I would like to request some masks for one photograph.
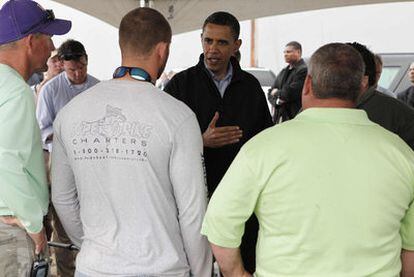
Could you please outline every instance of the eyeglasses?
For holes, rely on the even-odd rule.
[[[132,78],[136,80],[143,81],[151,82],[151,76],[144,70],[140,68],[136,67],[129,67],[121,66],[116,69],[113,75],[113,77],[114,79],[123,77],[128,73]]]
[[[23,30],[22,34],[26,34],[35,29],[41,25],[42,25],[48,22],[55,20],[55,16],[53,10],[49,9],[51,10],[45,10],[45,13],[40,21],[34,24],[28,28],[24,31]]]

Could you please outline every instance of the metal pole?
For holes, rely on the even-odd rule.
[[[140,0],[140,7],[148,7],[153,8],[154,6],[154,1],[152,0]]]
[[[256,28],[255,19],[252,19],[251,22],[251,43],[250,62],[250,66],[253,67],[257,67],[257,63],[256,48],[255,41],[256,43]]]

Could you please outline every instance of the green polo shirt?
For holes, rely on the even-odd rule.
[[[402,248],[414,251],[414,153],[399,137],[368,120],[365,111],[352,109],[312,108],[302,112],[295,119],[265,130],[247,143],[241,150],[212,197],[204,221],[202,231],[213,244],[234,249],[239,246],[244,229],[244,223],[254,212],[259,220],[260,228],[257,249],[257,265],[256,276],[398,276],[401,268],[400,253]]]
[[[0,64],[0,215],[12,215],[16,216],[30,233],[37,233],[41,230],[43,217],[47,213],[48,203],[48,188],[46,183],[43,153],[41,145],[39,128],[35,116],[35,106],[32,92],[21,76],[12,68],[4,64]]]

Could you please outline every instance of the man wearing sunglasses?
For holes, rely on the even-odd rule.
[[[53,122],[57,114],[71,99],[99,82],[97,79],[87,73],[88,56],[83,45],[78,41],[69,39],[60,46],[57,54],[58,58],[62,63],[64,71],[44,85],[39,94],[37,109],[36,114],[40,129],[45,155],[49,155],[51,149],[53,137]],[[63,276],[70,276],[74,274],[74,253],[61,249],[55,249],[58,273]],[[71,243],[68,238],[53,207],[52,206],[51,211],[53,219],[53,238],[54,242]]]
[[[42,141],[46,150],[51,151],[51,144],[53,137],[53,122],[57,114],[71,99],[100,81],[87,73],[88,57],[84,47],[79,41],[69,39],[62,44],[58,50],[58,57],[62,62],[64,71],[55,78],[48,82],[41,90],[36,111],[36,115],[41,132]]]
[[[55,19],[53,12],[44,9],[34,1],[26,0],[10,0],[3,5],[0,11],[0,276],[29,276],[35,253],[41,254],[46,247],[46,239],[43,224],[43,218],[48,210],[48,190],[46,182],[39,128],[35,118],[35,107],[32,93],[26,82],[33,73],[47,70],[46,62],[54,46],[50,36],[65,34],[71,29],[71,21]]]
[[[54,123],[54,139],[52,156],[52,201],[67,233],[73,242],[82,247],[76,258],[76,276],[152,276],[211,277],[212,257],[206,238],[200,234],[202,219],[204,215],[207,201],[202,158],[202,140],[196,117],[186,105],[153,86],[164,69],[168,58],[172,32],[169,23],[160,12],[149,8],[136,8],[123,17],[119,29],[119,42],[122,58],[122,66],[116,69],[112,80],[102,82],[75,98],[61,110]]]

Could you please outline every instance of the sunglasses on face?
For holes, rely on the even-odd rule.
[[[86,58],[86,54],[84,53],[64,53],[59,55],[59,59],[67,61],[74,60],[78,60],[82,57],[85,56]]]

